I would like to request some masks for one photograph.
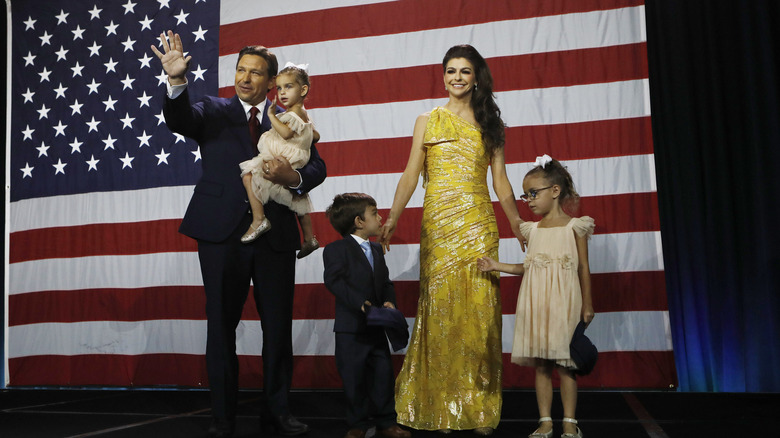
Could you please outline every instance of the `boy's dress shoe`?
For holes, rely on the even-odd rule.
[[[345,438],[365,438],[366,434],[366,431],[359,429],[350,429],[344,437]]]
[[[411,437],[411,432],[405,430],[396,424],[385,429],[377,430],[377,437],[394,438],[407,438]]]

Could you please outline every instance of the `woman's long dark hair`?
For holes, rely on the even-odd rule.
[[[469,61],[475,69],[476,83],[477,85],[472,92],[471,105],[475,118],[482,130],[482,137],[488,155],[492,156],[494,152],[504,146],[505,140],[504,124],[501,118],[501,112],[494,100],[493,89],[493,78],[485,60],[473,46],[465,44],[451,47],[445,55],[442,64],[445,72],[449,60],[456,58],[463,58]]]

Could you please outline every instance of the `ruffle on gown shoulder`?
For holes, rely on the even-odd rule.
[[[456,141],[459,137],[458,133],[452,121],[452,116],[448,111],[441,107],[436,107],[431,112],[427,124],[425,134],[423,141],[423,146],[430,146],[440,143]]]
[[[571,225],[575,232],[580,236],[584,236],[589,238],[593,235],[595,228],[595,223],[594,219],[588,216],[585,216],[577,218],[572,218]]]
[[[286,125],[297,134],[301,134],[308,124],[301,119],[297,114],[291,111],[287,111],[277,116],[280,121]]]
[[[529,238],[531,231],[535,228],[536,224],[535,222],[528,221],[524,221],[520,226],[520,230],[522,235],[527,239]]]

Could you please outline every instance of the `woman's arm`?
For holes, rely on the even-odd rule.
[[[574,232],[578,255],[579,262],[578,271],[578,275],[580,283],[582,296],[582,305],[581,318],[587,325],[591,322],[594,316],[594,310],[592,301],[591,284],[588,256],[587,236],[580,236]]]
[[[512,231],[520,242],[523,250],[525,250],[526,239],[522,234],[520,230],[520,225],[524,222],[520,216],[512,187],[507,175],[505,164],[504,149],[502,148],[494,152],[491,162],[491,169],[493,180],[493,187],[502,208],[509,221]]]
[[[425,152],[423,142],[429,116],[427,113],[418,116],[415,124],[411,149],[407,165],[400,179],[396,189],[392,206],[387,219],[382,228],[382,232],[379,241],[385,251],[389,251],[389,242],[395,230],[399,218],[415,190],[418,183],[420,174],[423,169],[425,158]]]

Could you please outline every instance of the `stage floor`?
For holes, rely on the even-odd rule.
[[[201,390],[161,390],[10,389],[0,391],[0,438],[29,437],[206,437],[210,419],[208,392]],[[579,395],[578,418],[585,437],[691,437],[780,436],[773,433],[777,414],[780,410],[780,394],[762,394],[686,393],[646,391],[626,392],[583,390]],[[296,391],[291,394],[292,413],[311,426],[308,438],[339,438],[345,434],[343,394],[339,391]],[[493,437],[525,437],[535,428],[537,412],[534,392],[529,390],[506,390],[504,396],[502,420]],[[262,394],[256,391],[241,391],[236,437],[261,437],[258,416]],[[556,391],[553,412],[556,438],[561,434],[561,412],[559,395]],[[443,437],[430,432],[412,431],[415,437]],[[476,436],[464,430],[447,436],[454,438]]]

